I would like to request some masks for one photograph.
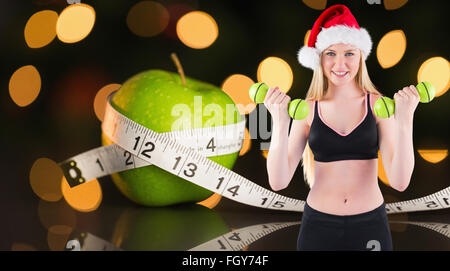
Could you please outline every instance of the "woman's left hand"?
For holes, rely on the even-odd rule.
[[[394,94],[395,108],[394,117],[396,121],[400,121],[402,123],[412,123],[413,119],[414,112],[420,100],[420,97],[417,90],[415,86],[411,85],[406,87]]]

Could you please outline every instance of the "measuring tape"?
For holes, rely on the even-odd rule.
[[[91,233],[85,232],[81,232],[75,231],[77,232],[72,233],[70,237],[74,239],[69,240],[66,244],[65,250],[76,251],[123,251],[123,250],[111,243]]]
[[[439,233],[447,237],[448,238],[450,238],[450,225],[445,223],[441,223],[423,222],[417,222],[403,221],[405,222],[398,221],[400,222],[395,222],[393,223],[398,223],[409,224],[418,226],[433,230],[434,231]]]
[[[189,251],[238,251],[259,239],[269,234],[284,228],[301,224],[301,222],[279,222],[277,223],[270,223],[255,225],[239,229],[238,230],[229,232],[195,247],[190,249]],[[449,238],[450,238],[450,225],[443,223],[421,222],[399,221],[389,221],[389,223],[396,223],[416,225],[433,230]]]
[[[245,115],[242,121],[235,124],[215,127],[194,129],[165,133],[158,133],[137,123],[123,115],[110,105],[113,93],[108,96],[102,130],[107,137],[112,140],[115,144],[97,148],[73,157],[59,164],[70,186],[74,187],[90,180],[121,171],[149,165],[154,165],[177,176],[225,197],[238,202],[256,207],[280,210],[303,212],[306,201],[280,195],[260,186],[213,161],[205,157],[226,154],[236,152],[241,149],[244,137],[245,127]],[[450,208],[450,186],[440,191],[428,196],[412,200],[386,204],[386,213],[397,213]]]
[[[229,232],[220,236],[210,240],[188,250],[189,251],[238,251],[269,234],[287,227],[301,224],[301,222],[277,222],[275,223],[268,223],[250,226]],[[105,251],[122,250],[122,249],[111,243],[88,232],[78,232],[75,234],[71,234],[71,238],[73,238],[66,243],[66,250],[77,251]],[[401,221],[389,221],[389,223],[410,224],[430,229],[443,235],[450,239],[450,225],[443,223],[423,222]]]
[[[271,233],[287,227],[300,224],[300,222],[285,222],[281,223],[270,223],[255,225],[239,229],[220,236],[204,243],[189,250],[190,251],[236,251],[240,250],[254,242],[259,239]]]

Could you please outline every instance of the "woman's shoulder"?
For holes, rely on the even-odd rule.
[[[313,118],[314,118],[315,106],[315,104],[316,100],[311,98],[306,98],[305,101],[308,104],[309,108],[309,113],[307,117],[307,122],[308,126],[311,126]]]

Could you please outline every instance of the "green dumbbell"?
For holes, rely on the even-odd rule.
[[[301,99],[295,99],[290,101],[288,105],[288,112],[291,118],[295,120],[301,120],[307,117],[309,113],[309,107],[307,102]],[[263,103],[269,88],[264,82],[260,82],[254,84],[250,87],[249,92],[250,97],[254,102],[258,104]]]
[[[376,115],[381,118],[388,118],[394,114],[395,110],[395,100],[387,97],[381,97],[375,102],[374,106],[374,110]],[[434,87],[431,83],[427,82],[421,82],[415,87],[418,91],[420,98],[420,102],[424,103],[428,103],[432,101],[435,96],[436,91]]]

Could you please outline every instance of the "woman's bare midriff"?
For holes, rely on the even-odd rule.
[[[362,213],[370,211],[380,206],[384,200],[378,185],[377,172],[378,163],[376,158],[368,160],[347,160],[328,162],[322,162],[314,161],[315,165],[315,179],[314,184],[309,193],[307,198],[307,202],[310,207],[319,211],[326,213],[338,215],[350,215]]]
[[[380,206],[384,201],[382,194],[378,185],[378,159],[371,159],[367,160],[344,160],[329,162],[322,162],[314,161],[314,183],[308,195],[307,200],[308,205],[314,209],[326,213],[338,215],[350,215],[362,213],[370,211]],[[331,105],[325,101],[321,102],[322,115],[326,116],[333,127],[342,127],[357,123],[363,116],[364,100],[360,98],[360,102],[349,102],[346,106],[346,111],[339,112],[335,112],[334,108],[339,108],[339,106]],[[307,119],[308,125],[307,135],[315,114],[310,114]],[[313,101],[308,102],[313,113],[315,105]],[[375,99],[371,97],[371,108]],[[342,117],[345,112],[350,112],[347,116]],[[333,120],[332,116],[342,116]],[[349,127],[340,131],[349,131]],[[360,115],[353,112],[360,112]],[[345,121],[345,126],[343,122],[343,118]],[[373,114],[371,109],[369,112]]]

